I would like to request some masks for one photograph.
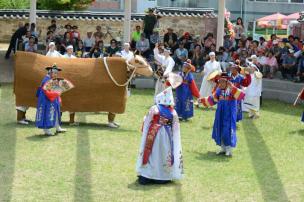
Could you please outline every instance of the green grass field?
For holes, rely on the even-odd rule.
[[[140,130],[143,117],[153,102],[153,91],[143,90],[133,90],[128,102],[126,113],[117,117],[117,121],[122,124],[120,129],[109,129],[101,124],[106,122],[107,116],[103,114],[77,114],[77,119],[81,123],[79,127],[71,127],[64,123],[64,127],[68,129],[67,133],[51,137],[42,136],[41,131],[35,128],[33,124],[29,126],[16,125],[15,120],[14,98],[11,85],[2,85],[0,92],[0,201],[48,201],[52,202],[73,201],[81,201],[85,202],[94,201],[192,201],[276,201],[304,201],[304,130],[300,120],[302,108],[274,101],[264,101],[261,112],[261,118],[257,120],[244,119],[238,126],[238,144],[232,159],[214,155],[217,148],[211,138],[211,133],[214,116],[214,111],[202,110],[197,110],[194,119],[186,123],[181,123],[181,130],[185,172],[184,180],[166,185],[158,186],[141,186],[137,184],[136,179],[135,164],[137,157],[141,135]],[[35,110],[31,109],[27,116],[34,121]],[[63,121],[67,121],[67,113],[64,113]]]

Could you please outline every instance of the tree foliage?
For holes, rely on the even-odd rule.
[[[38,9],[49,10],[84,10],[95,0],[37,0],[37,7]],[[30,7],[30,0],[0,0],[0,9],[25,9]]]
[[[52,10],[83,10],[87,8],[94,0],[38,0],[38,7],[39,9]]]
[[[24,9],[29,8],[30,4],[30,0],[0,0],[0,9]]]

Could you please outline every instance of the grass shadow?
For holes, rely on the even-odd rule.
[[[285,115],[293,116],[297,116],[300,117],[300,112],[302,109],[301,107],[297,106],[295,107],[291,104],[280,102],[279,102],[276,100],[263,100],[263,104],[261,107],[261,111],[266,111],[278,114],[279,113]]]
[[[227,157],[224,155],[217,155],[216,152],[213,152],[209,151],[205,153],[195,152],[197,154],[196,159],[201,160],[207,161],[220,162],[220,163],[225,162],[229,162],[231,158]]]
[[[70,126],[68,122],[64,122],[61,124],[67,128],[73,128],[91,130],[101,130],[105,131],[122,132],[139,132],[135,130],[126,129],[122,126],[121,126],[118,128],[111,128],[106,124],[92,123],[88,123],[82,120],[79,122],[79,126]],[[82,119],[81,117],[86,116],[84,115],[79,115],[79,118]]]
[[[255,171],[260,188],[262,192],[262,196],[265,201],[289,201],[285,190],[279,175],[275,164],[273,160],[269,150],[261,134],[258,129],[253,122],[249,123],[245,120],[242,120],[243,125],[245,137],[249,150],[253,167]]]
[[[11,201],[12,197],[12,193],[14,178],[15,169],[16,153],[16,134],[17,130],[16,128],[16,124],[8,124],[11,123],[15,123],[16,121],[14,103],[14,98],[12,89],[12,85],[2,85],[0,91],[1,95],[0,100],[0,131],[7,131],[0,135],[0,201]]]
[[[52,135],[46,135],[42,133],[40,134],[38,134],[31,136],[26,137],[27,140],[32,141],[44,141],[48,139],[48,138],[52,138],[56,137],[60,135],[61,136],[66,133],[56,133]]]
[[[88,127],[80,127],[78,128],[77,129],[77,144],[76,163],[75,180],[74,197],[74,201],[79,202],[88,202],[92,201],[91,190],[91,164],[90,143],[89,138]],[[80,118],[81,122],[86,122],[86,118],[85,115],[79,115],[79,120]]]
[[[297,134],[303,136],[304,136],[304,129],[302,129],[298,130],[290,131],[289,134]]]
[[[159,189],[166,187],[174,187],[178,189],[181,189],[176,187],[180,187],[182,185],[178,182],[170,182],[166,184],[154,184],[144,185],[140,185],[136,179],[133,183],[128,184],[128,189],[131,189],[137,191],[148,191],[152,190]],[[182,194],[177,194],[180,195]]]

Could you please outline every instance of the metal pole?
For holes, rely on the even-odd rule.
[[[35,23],[36,25],[36,0],[31,0],[30,9],[30,18],[29,16],[30,23]]]
[[[225,0],[219,0],[218,11],[218,16],[217,33],[217,39],[216,43],[217,41],[216,47],[218,51],[219,47],[223,46],[224,30],[225,13]]]
[[[124,23],[124,36],[123,41],[124,43],[129,42],[130,42],[131,28],[131,0],[125,0],[125,6]]]
[[[253,35],[252,33],[253,39],[255,37],[256,27],[256,21],[253,21]]]

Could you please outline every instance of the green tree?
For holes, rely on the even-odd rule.
[[[95,0],[37,0],[37,7],[38,9],[49,10],[84,10],[88,8],[88,6]],[[0,0],[0,9],[25,9],[30,7],[30,0]]]
[[[38,7],[39,9],[52,10],[84,10],[95,0],[38,0]]]
[[[30,4],[30,0],[0,0],[0,9],[24,9],[29,8]]]

